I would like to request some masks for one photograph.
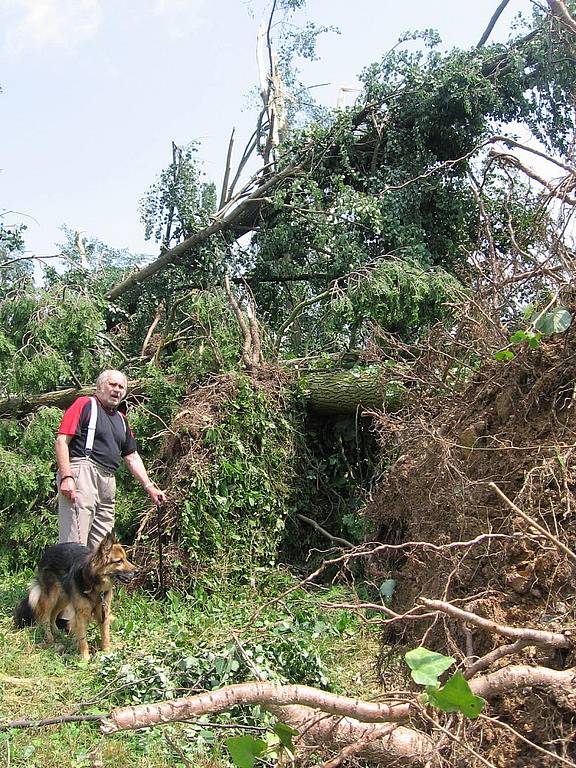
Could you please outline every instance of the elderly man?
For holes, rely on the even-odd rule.
[[[115,473],[123,459],[131,472],[157,506],[166,500],[165,493],[152,482],[138,453],[134,437],[124,415],[116,409],[128,391],[126,375],[116,370],[104,370],[96,381],[94,397],[80,396],[64,413],[56,438],[55,449],[58,470],[57,479],[59,494],[59,542],[80,542],[94,551],[102,539],[114,527],[116,483]]]

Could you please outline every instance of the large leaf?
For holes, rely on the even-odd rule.
[[[292,737],[298,735],[298,731],[282,723],[278,722],[273,727],[273,731],[278,737],[282,745],[289,750],[292,754],[296,751],[292,741]]]
[[[561,333],[565,331],[570,327],[572,320],[572,316],[569,311],[561,307],[558,307],[553,310],[547,312],[536,322],[535,327],[545,335],[551,335],[555,333]]]
[[[438,653],[429,650],[423,647],[419,647],[406,653],[405,658],[406,662],[410,668],[412,679],[417,683],[422,685],[433,686],[437,686],[439,676],[451,666],[456,660],[452,657],[448,657]]]
[[[262,740],[249,735],[243,735],[241,736],[228,738],[225,743],[229,750],[232,761],[239,768],[253,768],[255,762],[263,753],[266,748],[266,743]]]
[[[442,688],[427,686],[426,690],[429,704],[438,708],[446,712],[460,712],[469,718],[474,719],[478,717],[486,702],[483,698],[473,694],[467,681],[460,672],[456,672],[446,683]]]

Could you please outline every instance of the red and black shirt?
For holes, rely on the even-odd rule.
[[[132,432],[123,414],[117,411],[110,412],[105,409],[97,398],[94,397],[98,410],[93,446],[89,457],[108,469],[116,470],[120,464],[121,458],[135,452],[137,448],[136,442]],[[72,436],[69,446],[70,458],[86,458],[85,448],[91,412],[91,399],[87,396],[81,396],[65,411],[57,434]]]

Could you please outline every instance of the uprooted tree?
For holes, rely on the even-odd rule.
[[[47,510],[51,472],[48,439],[62,404],[105,366],[120,366],[138,383],[132,400],[133,420],[172,493],[165,544],[179,548],[184,566],[200,571],[234,546],[234,569],[244,569],[277,556],[284,527],[311,523],[294,498],[304,401],[325,419],[368,408],[378,432],[382,467],[363,514],[367,542],[323,563],[305,582],[360,560],[382,600],[348,606],[383,624],[382,678],[400,650],[427,646],[451,655],[460,675],[426,693],[392,691],[376,704],[352,701],[296,686],[277,688],[261,680],[180,700],[112,712],[103,731],[141,727],[257,701],[298,732],[301,743],[328,744],[341,751],[326,767],[354,758],[428,765],[573,765],[576,718],[574,655],[574,383],[576,347],[573,324],[575,259],[570,227],[576,182],[573,158],[575,30],[571,4],[551,0],[506,46],[482,43],[473,50],[439,54],[433,34],[414,36],[428,52],[399,46],[363,73],[364,91],[355,108],[307,122],[284,93],[292,82],[289,56],[275,58],[269,24],[260,31],[261,60],[270,64],[261,82],[262,112],[234,177],[229,168],[218,199],[214,186],[202,182],[195,150],[173,147],[173,161],[141,204],[147,230],[161,245],[160,257],[144,266],[94,240],[79,246],[70,232],[64,273],[46,269],[44,288],[35,287],[21,261],[19,234],[2,230],[0,329],[2,441],[2,506],[7,540],[46,541],[15,508],[17,502]],[[155,516],[137,516],[127,505],[123,522],[144,547],[159,534]],[[262,154],[262,168],[238,190],[240,173],[252,151]],[[348,533],[312,519],[318,534],[346,547]],[[468,721],[460,692],[489,702]],[[512,135],[510,122],[540,142]],[[457,701],[446,704],[452,686],[458,687]]]

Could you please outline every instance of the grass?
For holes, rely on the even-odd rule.
[[[189,594],[170,592],[164,602],[138,591],[129,594],[121,588],[114,599],[113,649],[109,654],[96,653],[89,662],[80,661],[71,639],[62,635],[55,646],[43,648],[41,629],[14,630],[11,619],[12,608],[25,593],[27,574],[0,578],[0,718],[4,723],[18,719],[44,719],[69,714],[105,714],[115,707],[184,695],[254,678],[246,657],[271,680],[309,684],[364,698],[377,690],[372,664],[378,638],[349,611],[327,611],[318,603],[350,597],[338,588],[308,592],[298,589],[280,603],[271,604],[254,620],[254,609],[292,584],[292,576],[280,570],[259,573],[258,587],[246,585],[224,593],[197,587]],[[0,731],[0,764],[10,768],[103,768],[108,766],[138,768],[190,768],[223,768],[230,765],[222,740],[232,734],[211,724],[215,722],[267,726],[271,718],[256,707],[199,719],[197,724],[180,723],[107,737],[101,736],[97,722],[82,722]],[[93,626],[89,640],[94,647],[98,636]]]

